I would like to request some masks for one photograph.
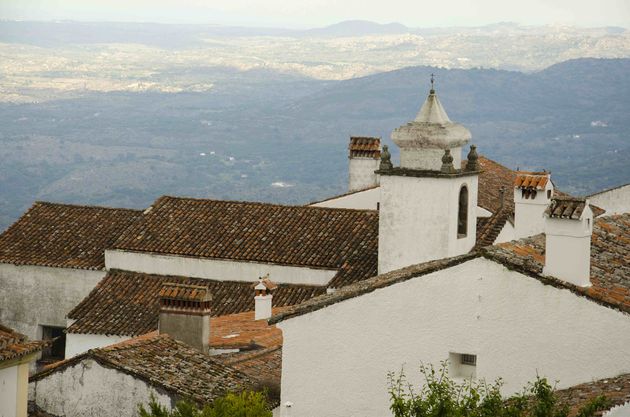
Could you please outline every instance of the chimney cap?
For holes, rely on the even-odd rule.
[[[545,171],[546,172],[534,172],[518,171],[514,183],[514,187],[517,188],[541,190],[545,189],[550,177],[550,173]]]
[[[160,298],[164,299],[203,302],[211,301],[212,297],[207,286],[191,285],[176,283],[166,283],[162,285],[159,294]]]
[[[275,290],[278,286],[278,285],[269,279],[269,274],[264,275],[266,276],[259,277],[257,282],[253,284],[253,288],[256,290],[263,290],[270,291]]]
[[[549,206],[545,211],[546,215],[551,218],[558,218],[578,220],[581,219],[583,212],[588,204],[587,200],[583,198],[565,197],[553,197]]]

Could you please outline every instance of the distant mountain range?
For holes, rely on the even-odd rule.
[[[84,93],[81,97],[26,104],[0,104],[0,229],[7,226],[36,199],[119,206],[146,207],[158,196],[164,194],[231,199],[258,200],[300,204],[346,191],[347,180],[347,142],[350,135],[380,135],[388,144],[391,130],[413,118],[427,95],[429,74],[435,73],[437,93],[451,118],[468,126],[481,153],[513,168],[551,170],[555,185],[570,193],[585,194],[630,181],[630,59],[582,59],[568,61],[534,73],[486,69],[445,69],[425,66],[408,68],[342,81],[323,81],[261,69],[246,71],[223,68],[188,69],[187,76],[211,78],[215,85],[210,91],[173,93],[140,92]]]

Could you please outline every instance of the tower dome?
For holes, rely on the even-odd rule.
[[[471,132],[462,125],[451,121],[439,100],[435,91],[432,87],[428,96],[415,119],[399,127],[393,131],[391,137],[393,141],[400,149],[401,167],[406,168],[424,170],[434,170],[439,171],[441,166],[441,158],[445,150],[451,150],[454,166],[458,168],[461,164],[461,149],[471,138]]]

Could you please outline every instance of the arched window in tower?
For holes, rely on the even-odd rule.
[[[467,236],[468,207],[468,188],[464,185],[460,190],[459,196],[458,213],[458,227],[457,231],[459,239]]]

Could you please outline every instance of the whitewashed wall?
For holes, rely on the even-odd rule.
[[[449,357],[449,353],[477,354],[477,377],[491,381],[499,377],[505,378],[505,394],[518,391],[538,374],[559,381],[560,388],[630,372],[630,315],[606,308],[568,291],[544,285],[535,279],[509,270],[489,260],[478,258],[457,266],[375,291],[278,324],[283,332],[282,402],[292,401],[291,416],[310,417],[389,416],[386,373],[404,368],[412,380],[419,381],[418,367],[421,362],[437,364]]]
[[[379,166],[380,159],[368,158],[354,157],[349,159],[349,191],[353,191],[360,190],[378,185],[378,177],[375,173]]]
[[[69,358],[85,352],[91,349],[108,346],[131,338],[128,336],[107,335],[95,334],[87,334],[67,333],[66,338],[66,344],[65,357]]]
[[[515,229],[513,225],[513,224],[508,221],[507,220],[504,226],[499,234],[495,240],[494,244],[502,243],[504,242],[508,242],[516,239],[515,234]]]
[[[630,183],[622,186],[595,194],[589,197],[591,203],[606,210],[605,215],[620,214],[630,212]]]
[[[41,408],[50,414],[68,417],[90,417],[94,416],[107,417],[136,416],[138,403],[148,404],[152,393],[158,402],[170,409],[173,405],[170,397],[163,392],[152,387],[140,379],[114,369],[107,368],[102,366],[92,359],[87,358],[63,370],[51,374],[38,381],[34,381],[29,384],[29,400],[34,402]]]
[[[603,414],[603,417],[626,417],[630,416],[630,402],[628,402],[624,404],[613,408],[607,412]]]
[[[137,272],[165,275],[176,275],[228,281],[240,281],[253,282],[259,277],[268,274],[273,281],[279,283],[321,285],[326,285],[338,271],[336,270],[289,266],[252,262],[197,258],[178,256],[159,255],[148,253],[130,252],[119,250],[105,250],[105,262],[108,269],[119,269]]]
[[[375,210],[378,208],[378,204],[380,200],[380,189],[377,187],[366,190],[357,192],[336,198],[330,199],[322,202],[311,204],[311,206],[320,207],[336,208],[355,209],[360,209]]]
[[[66,327],[66,314],[80,302],[96,285],[104,276],[106,272],[63,268],[56,268],[36,266],[17,266],[10,264],[0,264],[0,322],[33,339],[41,339],[41,325]]]
[[[379,218],[378,272],[382,273],[423,262],[462,254],[467,252],[474,246],[476,238],[476,217],[478,177],[474,175],[456,178],[409,177],[390,175],[381,177],[381,200]],[[468,189],[468,226],[466,238],[459,238],[457,231],[459,199],[460,189],[465,185]]]
[[[17,417],[18,383],[18,367],[16,363],[16,366],[11,366],[6,368],[0,369],[0,417]]]
[[[524,198],[522,195],[522,190],[518,188],[514,188],[514,204],[515,202],[514,214],[515,238],[520,239],[526,237],[535,235],[544,232],[544,212],[552,200],[548,197],[548,191],[551,191],[551,196],[553,196],[553,185],[551,181],[548,181],[544,190],[538,190],[535,198]]]

